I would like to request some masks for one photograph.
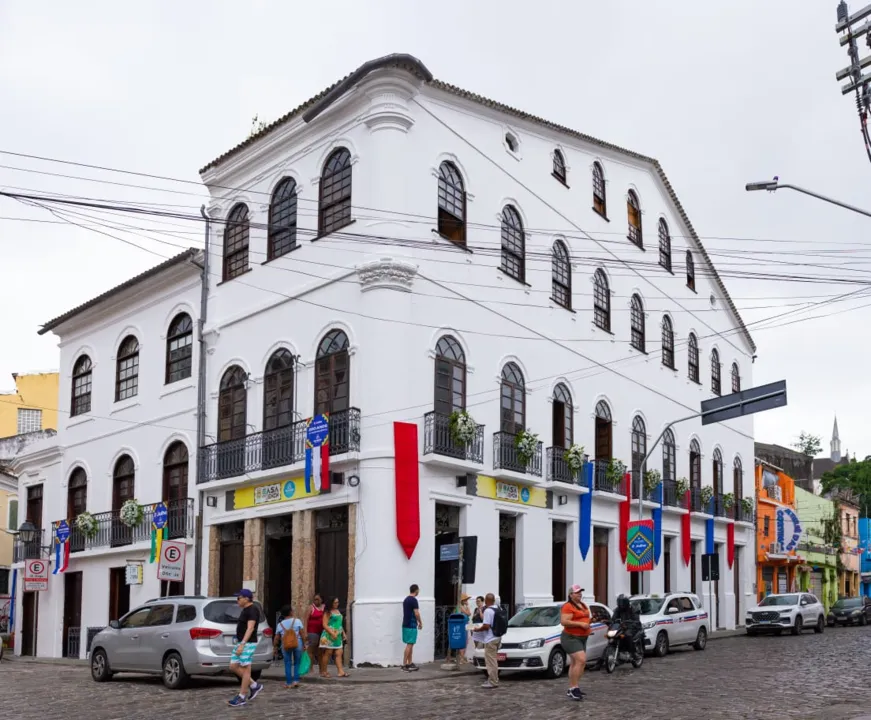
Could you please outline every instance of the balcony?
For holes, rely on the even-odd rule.
[[[581,485],[580,472],[574,473],[565,459],[566,448],[558,446],[548,447],[546,453],[547,475],[547,480],[551,482],[558,482],[573,485]]]
[[[198,482],[203,483],[235,477],[249,473],[289,466],[305,461],[305,436],[307,421],[302,420],[285,427],[250,434],[242,438],[217,443],[200,448]],[[329,421],[329,448],[331,457],[360,450],[360,409],[352,408],[347,410],[331,413]]]
[[[679,495],[677,488],[677,484],[675,480],[663,480],[662,482],[663,504],[668,507],[683,508],[685,504],[685,497]]]
[[[13,562],[17,563],[32,559],[38,559],[46,556],[46,550],[43,546],[43,530],[38,530],[35,540],[27,542],[22,541],[16,537],[13,542]]]
[[[144,506],[143,518],[137,526],[129,527],[121,521],[120,511],[110,511],[93,515],[98,529],[93,537],[87,537],[76,528],[74,521],[68,520],[70,528],[70,552],[74,553],[96,548],[117,547],[127,546],[140,542],[150,542],[151,536],[153,515],[156,504]],[[167,539],[191,539],[194,533],[194,502],[192,498],[167,502]],[[52,539],[59,521],[52,523]]]
[[[736,499],[731,511],[731,517],[738,522],[742,522],[753,523],[755,514],[752,509],[748,510],[743,507],[743,503],[741,499]]]
[[[702,507],[703,506],[701,492],[701,487],[691,485],[690,490],[690,502],[689,511],[698,513],[703,512]]]
[[[495,432],[493,438],[493,464],[494,470],[503,470],[524,475],[530,475],[536,477],[542,477],[542,465],[543,443],[539,441],[535,452],[528,462],[524,464],[519,457],[515,444],[516,435],[506,432]]]
[[[615,494],[624,494],[623,482],[623,478],[615,478],[609,477],[608,468],[611,461],[607,460],[598,459],[594,461],[594,490]]]
[[[717,517],[726,517],[731,511],[728,514],[725,507],[724,496],[723,494],[715,494],[710,501],[707,513]]]
[[[458,443],[453,438],[450,427],[450,416],[435,411],[424,414],[424,456],[431,455],[436,455],[462,462],[482,464],[484,452],[484,425],[477,425],[475,435],[471,443],[465,446]]]

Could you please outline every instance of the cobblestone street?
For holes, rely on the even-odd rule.
[[[268,680],[264,691],[252,705],[235,711],[223,705],[235,689],[231,681],[222,679],[196,680],[189,690],[167,691],[158,679],[121,675],[108,684],[93,684],[86,667],[11,661],[0,665],[0,684],[3,688],[3,718],[62,720],[209,719],[235,713],[245,716],[268,718],[328,717],[332,720],[392,720],[469,717],[511,720],[552,717],[568,713],[575,717],[696,719],[781,718],[816,720],[871,720],[871,689],[868,685],[871,633],[871,628],[828,629],[823,635],[748,638],[741,636],[711,642],[703,653],[683,649],[662,660],[648,658],[639,671],[623,665],[610,677],[604,671],[587,674],[584,683],[589,699],[577,704],[564,697],[566,682],[506,675],[498,690],[483,690],[477,674],[414,682],[390,682],[391,677],[402,678],[398,669],[383,670],[385,682],[306,682],[298,691],[284,690],[278,680]]]

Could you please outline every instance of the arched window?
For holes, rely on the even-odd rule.
[[[662,321],[662,364],[671,369],[675,369],[674,356],[674,334],[672,322],[669,316],[665,315]]]
[[[244,203],[238,203],[231,211],[228,216],[224,232],[223,280],[226,281],[241,275],[249,269],[249,237],[250,233],[248,208]]]
[[[676,480],[676,444],[674,434],[671,428],[668,428],[663,435],[662,442],[662,468],[663,466],[662,476],[664,481],[672,482]]]
[[[316,363],[315,402],[315,414],[343,412],[349,408],[350,363],[348,336],[341,330],[335,329],[326,334],[318,347]]]
[[[643,418],[637,415],[633,418],[631,432],[631,463],[633,487],[633,494],[637,498],[641,487],[643,487],[641,480],[645,469],[643,462],[646,455],[646,427]]]
[[[734,506],[740,514],[742,510],[741,505],[741,501],[743,497],[743,466],[740,457],[736,455],[733,462],[733,493],[735,500]]]
[[[521,282],[525,282],[525,235],[520,217],[516,209],[511,206],[507,206],[502,210],[501,223],[501,269],[511,277]]]
[[[119,348],[116,364],[116,391],[115,398],[116,402],[136,396],[138,392],[139,358],[139,344],[137,338],[133,336],[128,336],[122,342]]]
[[[273,193],[269,209],[268,230],[267,261],[285,255],[297,247],[297,187],[296,182],[293,178],[287,177],[279,182]]]
[[[594,322],[596,326],[605,331],[610,332],[610,292],[607,278],[603,270],[597,269],[594,275]]]
[[[74,365],[72,378],[71,399],[71,408],[70,417],[90,412],[91,407],[92,367],[91,359],[86,355],[81,355]]]
[[[659,264],[670,272],[672,270],[671,251],[671,241],[668,226],[664,219],[660,218],[658,232],[659,236]]]
[[[711,390],[716,395],[721,395],[721,365],[718,351],[714,348],[711,352]]]
[[[573,442],[573,406],[570,391],[564,384],[559,383],[554,390],[552,415],[553,427],[553,447],[571,448]]]
[[[438,189],[438,231],[441,235],[458,244],[466,245],[466,194],[462,178],[456,167],[451,163],[446,161],[441,163],[439,170]]]
[[[739,368],[737,364],[733,362],[731,369],[732,392],[736,393],[741,391],[741,380]]]
[[[701,452],[698,440],[693,438],[690,443],[689,457],[690,463],[690,481],[691,489],[700,490],[701,486]]]
[[[715,448],[713,452],[712,463],[713,485],[713,489],[715,496],[723,495],[724,485],[723,471],[724,473],[722,453],[719,448]]]
[[[189,458],[187,446],[182,441],[175,441],[166,451],[163,461],[163,500],[167,506],[169,537],[174,538],[185,537],[187,526],[187,509]]]
[[[693,257],[691,251],[687,250],[686,253],[686,265],[687,287],[695,292],[695,273]]]
[[[453,412],[465,409],[466,375],[466,363],[464,353],[458,342],[454,337],[447,335],[440,338],[436,346],[435,369],[435,385],[434,408],[435,412],[443,416],[449,417]]]
[[[219,416],[218,439],[220,443],[245,437],[247,433],[247,376],[240,366],[231,366],[224,374],[220,383],[219,400]]]
[[[319,221],[319,236],[326,235],[346,225],[351,222],[352,175],[351,156],[349,151],[344,148],[339,148],[332,153],[325,163],[320,182]]]
[[[525,429],[525,382],[520,368],[514,363],[509,362],[503,367],[501,375],[501,416],[500,431],[514,435]]]
[[[169,384],[192,376],[192,347],[193,326],[191,318],[187,313],[179,313],[172,321],[169,327],[167,335],[166,360],[165,383]]]
[[[646,352],[645,333],[645,317],[643,303],[639,295],[633,294],[630,303],[631,327],[631,346],[642,352]]]
[[[72,525],[77,517],[87,510],[87,476],[85,470],[78,466],[70,475],[68,487],[68,505],[67,516],[68,522]]]
[[[553,244],[552,267],[552,299],[558,304],[567,309],[571,309],[572,292],[571,289],[571,266],[568,252],[563,242],[558,240]]]
[[[699,352],[698,342],[695,335],[690,333],[688,340],[688,377],[692,382],[700,383]]]
[[[612,459],[612,416],[610,408],[607,402],[600,400],[597,404],[595,410],[595,460],[607,462]]]
[[[128,455],[123,455],[118,460],[115,465],[113,472],[113,487],[112,510],[118,512],[126,501],[134,498],[135,492],[135,467],[132,458]]]
[[[264,375],[263,430],[267,431],[290,426],[293,421],[294,369],[294,359],[289,350],[282,348],[273,353],[267,363]]]
[[[629,190],[627,197],[628,231],[628,239],[639,247],[643,247],[643,242],[640,203],[636,194],[633,190]]]
[[[602,167],[599,162],[594,162],[592,172],[593,200],[593,210],[604,217],[607,217],[606,194],[605,181]]]
[[[567,181],[567,170],[564,155],[559,149],[555,149],[553,155],[553,176],[565,185]]]

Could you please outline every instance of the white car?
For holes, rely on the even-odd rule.
[[[509,621],[507,631],[503,637],[497,658],[500,671],[525,671],[542,672],[553,678],[559,678],[567,668],[566,656],[560,645],[560,636],[563,629],[560,622],[560,609],[564,603],[528,606],[516,614]],[[589,602],[593,622],[587,646],[587,664],[599,662],[602,658],[607,642],[605,637],[612,612],[601,603]],[[484,650],[476,648],[473,654],[473,661],[476,668],[484,669]]]
[[[630,600],[635,611],[639,613],[645,636],[645,649],[650,650],[658,657],[663,657],[668,654],[670,648],[683,645],[691,645],[697,650],[705,650],[710,629],[710,622],[708,614],[704,609],[698,596],[690,593],[667,593],[662,596],[649,595],[633,596]]]
[[[749,636],[767,632],[779,634],[786,629],[797,635],[803,630],[812,629],[817,633],[823,633],[825,625],[825,608],[813,594],[795,593],[770,595],[762,599],[757,606],[747,609],[745,620],[746,631]]]

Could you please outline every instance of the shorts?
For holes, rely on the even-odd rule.
[[[412,645],[416,644],[417,639],[418,635],[418,630],[415,626],[415,628],[402,627],[402,642],[407,645]]]
[[[238,645],[234,647],[230,660],[230,664],[233,665],[237,664],[241,666],[246,666],[251,665],[253,657],[257,647],[257,643],[245,643],[241,653],[237,655],[237,649]]]
[[[308,645],[309,647],[318,648],[320,641],[320,633],[307,633]]]
[[[560,637],[560,642],[563,650],[569,655],[570,655],[580,652],[586,652],[588,636],[579,636],[573,635],[563,632]]]

